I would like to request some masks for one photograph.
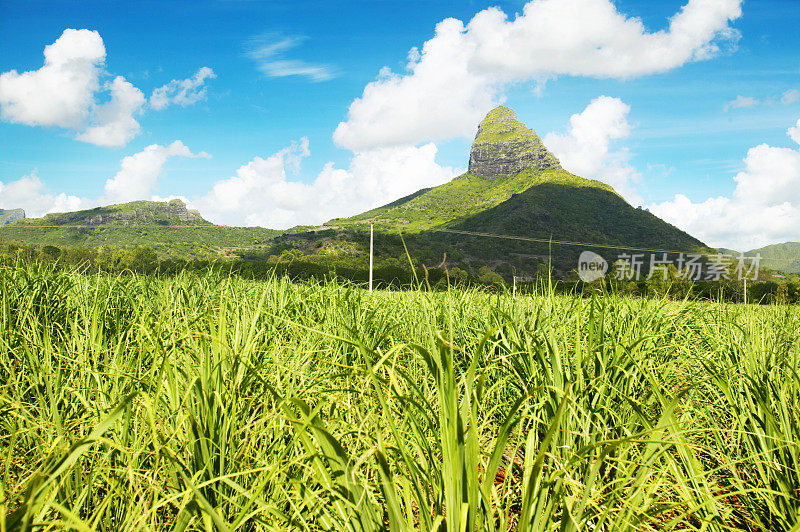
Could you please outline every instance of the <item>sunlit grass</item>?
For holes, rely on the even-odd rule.
[[[256,282],[214,275],[182,275],[172,279],[80,275],[43,266],[18,264],[0,269],[0,530],[449,530],[789,530],[798,526],[800,507],[800,378],[798,372],[800,313],[797,308],[636,299],[614,295],[580,298],[543,294],[516,298],[474,290],[374,292],[337,284],[295,284],[284,279]]]

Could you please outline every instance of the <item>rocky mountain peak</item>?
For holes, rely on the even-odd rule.
[[[0,226],[11,223],[17,220],[25,218],[25,211],[20,208],[16,209],[0,209]]]
[[[470,152],[469,173],[492,178],[517,174],[525,170],[531,169],[538,171],[561,167],[558,159],[548,151],[535,131],[526,127],[524,123],[518,121],[514,110],[503,106],[499,106],[489,112],[479,125],[477,133]]]
[[[120,223],[125,226],[134,225],[140,223],[155,223],[160,225],[179,224],[190,222],[197,223],[207,223],[196,210],[189,210],[181,199],[174,199],[168,202],[138,201],[74,212],[49,214],[43,218],[52,224],[57,225],[79,224],[97,226],[113,223]]]

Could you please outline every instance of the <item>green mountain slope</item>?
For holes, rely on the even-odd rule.
[[[189,210],[179,199],[168,202],[139,201],[68,213],[50,214],[38,219],[25,219],[0,227],[0,240],[63,246],[146,245],[154,248],[162,254],[189,257],[211,256],[223,253],[226,248],[236,248],[260,244],[268,241],[282,232],[258,227],[232,227],[215,225],[202,218],[198,212]]]
[[[481,212],[455,225],[459,229],[517,236],[551,237],[555,240],[575,241],[656,249],[664,249],[689,252],[709,250],[703,243],[645,210],[633,208],[617,194],[605,188],[589,185],[582,186],[572,181],[549,181],[537,184],[507,200],[495,207]]]
[[[412,232],[454,224],[467,219],[481,212],[495,207],[508,200],[515,194],[519,194],[533,186],[546,183],[555,183],[578,187],[591,186],[614,194],[612,187],[598,181],[587,180],[573,175],[559,168],[540,171],[529,169],[512,176],[493,178],[467,173],[460,176],[447,183],[431,189],[425,189],[396,202],[347,219],[335,219],[324,224],[330,226],[345,226],[373,221],[385,229],[394,228]]]
[[[786,242],[784,243],[771,245],[756,249],[747,252],[746,255],[753,256],[760,254],[762,258],[761,264],[766,267],[775,270],[796,274],[800,274],[800,242]]]

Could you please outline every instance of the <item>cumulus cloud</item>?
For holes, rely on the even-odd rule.
[[[40,69],[21,73],[13,70],[0,74],[0,120],[32,126],[57,127],[75,131],[75,139],[100,146],[113,147],[123,146],[140,133],[141,127],[135,116],[141,113],[147,100],[141,91],[121,76],[116,76],[111,82],[101,83],[101,78],[109,76],[104,69],[106,50],[98,31],[66,29],[58,39],[44,48],[44,64]],[[156,89],[150,99],[151,109],[162,109],[171,104],[186,106],[205,98],[204,80],[215,77],[211,68],[203,67],[192,78],[173,81]],[[108,102],[100,103],[104,95],[108,95]]]
[[[141,127],[134,115],[139,113],[145,102],[145,98],[142,92],[121,76],[117,76],[107,87],[111,94],[111,100],[107,103],[97,106],[95,110],[95,122],[76,136],[77,140],[101,146],[116,147],[125,145],[132,139],[139,134]]]
[[[167,160],[172,157],[207,158],[211,156],[204,152],[195,154],[179,139],[166,146],[155,144],[146,147],[142,151],[123,158],[119,170],[114,177],[106,181],[104,195],[98,198],[87,198],[64,194],[53,194],[35,171],[17,180],[6,183],[0,182],[0,208],[6,209],[23,208],[27,217],[40,217],[46,214],[56,212],[67,212],[92,208],[97,206],[139,200],[166,201],[175,197],[161,198],[152,194],[162,173],[163,167]]]
[[[121,167],[114,177],[107,180],[104,188],[105,192],[104,197],[100,199],[102,204],[121,203],[137,200],[150,199],[153,191],[162,173],[163,166],[170,157],[211,157],[206,153],[193,154],[183,142],[177,140],[167,146],[155,144],[149,145],[140,152],[123,158],[121,162]]]
[[[218,180],[205,195],[189,200],[182,196],[161,197],[154,193],[163,174],[163,167],[171,157],[209,158],[206,152],[193,153],[182,141],[177,140],[168,145],[153,144],[134,154],[122,158],[118,172],[106,182],[103,195],[98,198],[85,198],[51,193],[35,173],[5,184],[0,181],[0,208],[24,208],[29,216],[38,217],[50,212],[64,212],[138,200],[166,201],[178,197],[212,221],[223,224],[288,228],[296,225],[321,223],[335,217],[352,215],[390,202],[423,188],[445,183],[465,170],[441,166],[435,160],[437,148],[433,143],[417,146],[382,148],[355,154],[346,169],[327,163],[310,184],[299,180],[302,160],[310,154],[308,139],[302,139],[266,158],[257,157],[240,167],[231,178]]]
[[[180,80],[175,79],[164,85],[155,89],[150,97],[149,101],[150,107],[156,110],[162,110],[172,104],[178,105],[184,107],[191,105],[200,101],[205,100],[207,89],[205,85],[206,80],[215,78],[216,76],[212,69],[208,67],[202,67],[191,77],[186,79]]]
[[[788,129],[787,133],[794,142],[800,144],[800,119],[795,126]]]
[[[561,75],[623,79],[670,70],[691,61],[705,60],[719,53],[721,47],[735,44],[739,34],[728,23],[741,15],[741,0],[691,0],[671,18],[667,29],[650,33],[640,20],[620,14],[610,0],[532,0],[524,6],[522,14],[511,20],[498,8],[489,8],[476,14],[466,26],[459,20],[447,19],[437,24],[434,37],[410,52],[405,74],[398,74],[385,67],[377,79],[366,86],[362,95],[350,104],[347,120],[339,124],[333,137],[338,145],[356,151],[391,145],[415,144],[425,141],[472,135],[474,127],[486,111],[501,101],[503,88],[509,83],[532,80],[539,83]]]
[[[66,29],[58,39],[44,48],[44,64],[40,69],[21,73],[13,70],[0,74],[0,116],[5,121],[33,126],[56,126],[69,129],[79,128],[88,118],[94,99],[94,94],[99,88],[99,79],[106,54],[104,43],[97,31]]]
[[[762,144],[749,149],[744,161],[744,170],[734,176],[735,188],[731,197],[718,196],[696,204],[683,194],[676,195],[673,200],[649,206],[652,212],[713,246],[722,246],[743,251],[782,241],[797,240],[800,226],[800,148],[776,147]],[[800,144],[800,119],[796,125],[788,129],[787,133],[794,142]]]
[[[304,138],[290,146],[266,158],[257,157],[238,169],[235,176],[217,182],[210,192],[191,204],[212,221],[235,225],[257,225],[274,228],[287,228],[295,225],[320,223],[334,217],[352,215],[384,204],[425,187],[442,184],[461,172],[435,163],[437,148],[432,142],[418,147],[412,146],[378,149],[355,154],[347,169],[338,169],[329,162],[311,183],[304,183],[291,177],[299,172],[302,159],[309,155],[308,141]]]
[[[307,38],[295,36],[280,36],[272,34],[267,34],[252,39],[248,42],[246,55],[254,61],[258,70],[267,77],[303,76],[315,82],[327,81],[337,76],[336,68],[326,64],[311,63],[300,60],[283,58],[286,53],[300,45]]]
[[[0,182],[0,208],[7,209],[23,208],[27,217],[40,217],[46,214],[56,212],[66,212],[93,207],[96,203],[87,199],[62,193],[55,194],[48,190],[45,184],[35,171],[19,179],[6,183]]]
[[[580,113],[571,115],[569,130],[565,133],[548,133],[542,141],[559,159],[565,169],[579,176],[591,179],[598,179],[611,185],[632,204],[641,203],[641,198],[633,187],[633,182],[639,179],[639,173],[629,163],[629,153],[627,148],[611,149],[614,141],[630,136],[631,127],[626,118],[631,108],[620,99],[606,96],[596,98]]]

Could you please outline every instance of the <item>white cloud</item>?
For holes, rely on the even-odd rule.
[[[57,212],[66,212],[93,207],[95,203],[90,200],[69,195],[63,193],[57,194],[50,192],[34,170],[32,173],[17,180],[6,183],[0,182],[0,208],[7,209],[24,208],[27,217],[40,217],[48,213]]]
[[[800,144],[800,118],[796,125],[788,129],[787,133],[794,142]]]
[[[161,110],[172,104],[178,105],[184,107],[205,99],[207,89],[204,85],[207,79],[214,79],[216,76],[212,69],[208,67],[202,67],[197,71],[193,77],[181,80],[173,80],[166,84],[155,89],[150,97],[149,101],[150,107],[156,110]]]
[[[246,55],[256,62],[257,69],[265,75],[271,77],[304,76],[315,82],[327,81],[337,76],[336,69],[329,65],[325,64],[310,63],[302,60],[286,59],[282,57],[285,53],[294,48],[304,41],[305,37],[289,36],[280,36],[268,34],[249,40]]]
[[[257,157],[238,169],[235,176],[217,182],[209,193],[191,204],[214,222],[236,225],[257,225],[274,228],[286,228],[300,224],[318,224],[335,217],[352,215],[384,204],[423,188],[442,184],[461,172],[435,163],[437,149],[433,142],[419,147],[410,146],[377,149],[356,154],[346,170],[337,168],[329,162],[310,185],[289,177],[299,172],[301,160],[309,154],[308,140],[304,138],[268,158]]]
[[[27,217],[40,217],[46,214],[56,212],[67,212],[92,208],[97,206],[139,200],[167,201],[175,196],[164,199],[151,194],[162,174],[163,165],[171,157],[207,158],[211,156],[204,152],[195,154],[179,139],[166,146],[156,144],[145,147],[142,151],[122,159],[120,169],[113,178],[106,180],[105,193],[101,198],[83,198],[62,193],[55,194],[48,190],[45,184],[38,176],[36,170],[17,180],[6,183],[0,182],[0,209],[24,208]]]
[[[106,147],[122,147],[141,132],[141,127],[135,116],[141,113],[146,100],[142,92],[123,77],[118,75],[112,81],[101,85],[100,80],[109,74],[103,68],[106,56],[105,44],[97,31],[66,29],[58,39],[44,49],[44,65],[38,70],[19,73],[13,70],[0,74],[0,120],[34,126],[55,126],[74,131],[76,140]],[[171,104],[186,106],[205,98],[204,80],[215,77],[211,68],[203,67],[191,78],[173,81],[155,90],[150,100],[152,109],[162,109]],[[100,103],[100,97],[109,94],[108,102]]]
[[[100,199],[102,204],[121,203],[137,200],[149,200],[162,172],[163,166],[169,157],[210,157],[207,153],[201,152],[195,155],[179,139],[167,146],[155,144],[149,145],[140,152],[123,158],[121,162],[121,167],[114,177],[106,181],[104,197]]]
[[[295,225],[320,223],[335,217],[352,215],[384,204],[423,188],[442,184],[463,171],[441,166],[434,161],[438,149],[432,143],[417,147],[384,148],[354,155],[347,169],[337,169],[332,162],[327,164],[312,183],[304,183],[295,177],[300,173],[302,159],[309,155],[308,139],[303,139],[266,158],[257,157],[237,170],[235,176],[218,181],[208,193],[192,202],[180,196],[160,197],[154,193],[166,162],[172,157],[211,157],[203,151],[195,155],[180,139],[166,146],[153,144],[134,154],[123,158],[118,172],[106,182],[103,197],[92,199],[51,193],[35,173],[6,184],[0,182],[0,208],[24,208],[28,217],[38,217],[50,212],[65,212],[138,200],[166,201],[178,197],[214,222],[235,225],[257,225],[274,228],[287,228]]]
[[[532,0],[525,5],[522,14],[511,20],[498,8],[490,8],[477,13],[467,26],[457,19],[447,19],[437,24],[434,37],[424,43],[422,49],[411,48],[406,74],[397,74],[384,67],[378,79],[368,84],[361,97],[351,103],[347,121],[340,123],[332,137],[338,145],[357,151],[383,146],[411,144],[460,136],[469,137],[486,111],[502,100],[502,89],[509,83],[532,80],[540,83],[560,75],[586,76],[622,79],[673,69],[691,61],[705,60],[719,53],[721,45],[735,43],[739,33],[727,24],[741,15],[740,0],[692,0],[670,19],[668,29],[649,33],[639,18],[630,18],[618,12],[610,0]]]
[[[800,101],[800,92],[796,89],[788,89],[779,96],[772,96],[762,101],[754,97],[738,95],[735,99],[725,104],[723,108],[726,112],[732,109],[747,108],[764,105],[769,106],[773,106],[778,104],[788,106]]]
[[[610,151],[613,141],[630,136],[631,127],[626,118],[631,108],[620,99],[606,96],[596,98],[580,113],[571,115],[569,129],[566,134],[550,133],[544,137],[543,142],[559,159],[565,169],[584,178],[601,180],[611,185],[632,204],[641,204],[641,196],[633,189],[632,182],[639,179],[639,174],[629,163],[629,154],[626,148]]]
[[[762,103],[757,99],[753,97],[746,97],[739,94],[735,99],[727,103],[723,108],[726,112],[732,109],[747,108],[757,106]]]
[[[106,53],[102,39],[97,31],[66,29],[58,39],[44,49],[44,65],[38,70],[19,73],[13,70],[0,74],[0,115],[5,121],[33,126],[55,126],[71,129],[79,128],[88,117],[94,100],[94,94],[99,88],[99,80]]]
[[[145,102],[145,98],[142,92],[127,81],[121,76],[117,76],[111,83],[107,84],[107,88],[111,93],[111,100],[107,103],[97,106],[95,110],[95,123],[76,136],[77,140],[101,146],[116,147],[123,146],[140,133],[141,128],[134,115],[140,111]]]
[[[782,94],[780,101],[783,105],[790,105],[796,103],[800,100],[800,90],[794,89],[789,89]]]
[[[684,195],[678,194],[670,201],[650,206],[652,212],[713,246],[721,246],[743,251],[782,241],[797,240],[800,236],[800,149],[776,147],[763,144],[750,148],[744,161],[745,168],[733,178],[736,184],[732,197],[715,197],[696,204]],[[800,119],[797,124],[786,132],[794,142],[800,144]]]

